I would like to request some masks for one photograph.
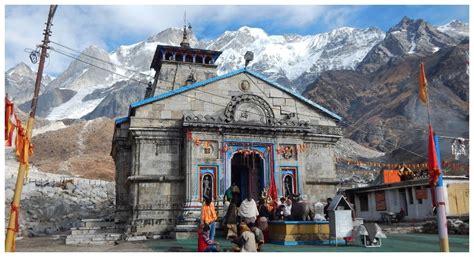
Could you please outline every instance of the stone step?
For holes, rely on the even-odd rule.
[[[122,234],[116,233],[108,233],[104,234],[84,235],[71,235],[66,238],[66,244],[90,244],[99,245],[104,244],[113,243],[118,240],[121,240],[122,236]]]
[[[105,227],[105,228],[109,227],[113,227],[117,225],[113,222],[107,221],[88,221],[86,222],[82,221],[84,222],[82,227],[89,228],[101,228]]]
[[[175,226],[178,228],[197,228],[198,225],[196,224],[179,224]]]
[[[96,234],[115,233],[119,233],[122,231],[119,229],[113,228],[115,229],[78,229],[72,230],[71,228],[71,235],[84,235],[89,234],[93,235]]]
[[[189,222],[194,223],[199,222],[199,219],[193,218],[185,218],[180,221],[185,222]]]
[[[83,227],[71,228],[71,230],[96,230],[113,229],[123,229],[123,226],[111,226],[107,227]]]
[[[121,238],[122,236],[122,234],[118,233],[105,233],[101,234],[89,234],[75,235],[71,235],[67,237],[78,238],[88,238],[96,240],[116,240]]]

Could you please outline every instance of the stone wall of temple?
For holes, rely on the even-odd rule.
[[[128,138],[128,127],[125,123],[122,127],[116,127],[113,141],[114,140],[111,154],[114,160],[115,164],[115,183],[116,211],[115,218],[116,222],[126,222],[129,220],[131,212],[131,203],[129,186],[127,180],[131,173],[131,155],[132,157],[130,144],[127,142]]]
[[[232,97],[247,94],[259,96],[269,103],[277,119],[286,119],[289,113],[296,113],[294,119],[298,120],[307,121],[313,125],[332,126],[336,126],[336,122],[321,111],[318,111],[285,92],[279,89],[269,85],[264,81],[246,74],[238,74],[232,77],[214,82],[202,87],[190,90],[178,95],[160,100],[137,108],[132,119],[131,127],[148,127],[152,124],[140,123],[134,124],[134,119],[140,118],[151,119],[158,119],[153,124],[160,123],[159,125],[168,120],[181,120],[184,114],[207,115],[218,115],[223,114],[226,106],[232,99]],[[249,82],[249,88],[245,91],[240,88],[243,81]],[[178,127],[180,123],[176,123]]]
[[[155,95],[158,95],[170,90],[176,89],[186,85],[186,81],[191,73],[196,81],[200,81],[208,79],[217,75],[215,65],[197,64],[193,63],[175,62],[171,62],[163,61],[157,80],[157,86],[155,91]]]

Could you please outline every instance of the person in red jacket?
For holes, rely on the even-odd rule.
[[[217,242],[214,241],[210,239],[209,235],[210,233],[210,229],[209,225],[205,224],[200,224],[198,228],[198,252],[216,252],[218,251],[217,246]]]

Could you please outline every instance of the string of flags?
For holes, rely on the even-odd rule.
[[[33,153],[33,146],[30,139],[26,134],[26,130],[23,126],[20,120],[14,111],[14,103],[7,98],[9,97],[5,97],[5,146],[13,147],[13,141],[16,149],[15,153],[18,161],[28,166],[29,164],[29,158]]]
[[[395,164],[376,162],[366,162],[358,160],[352,160],[341,158],[336,158],[336,162],[339,163],[350,165],[365,166],[381,168],[396,169],[401,169],[405,167],[413,170],[426,169],[428,168],[428,163],[405,164],[404,163],[400,164]],[[442,161],[442,167],[445,169],[449,169],[455,171],[463,170],[468,169],[466,165],[458,163],[454,163],[446,161]]]

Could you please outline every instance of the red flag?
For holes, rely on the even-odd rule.
[[[424,68],[424,64],[422,63],[420,64],[419,81],[419,97],[421,102],[425,104],[427,103],[427,80],[425,74]]]
[[[268,194],[272,199],[272,205],[273,209],[276,209],[276,204],[278,196],[277,189],[275,182],[274,173],[273,175],[274,170],[271,168],[270,169],[270,184],[268,192]],[[271,167],[274,165],[272,164],[274,164],[272,151],[270,151],[270,159]]]
[[[186,138],[188,141],[192,141],[193,139],[192,135],[192,131],[189,131],[189,129],[186,133]]]
[[[268,192],[269,196],[271,196],[272,200],[272,204],[275,209],[276,207],[276,202],[278,197],[277,190],[273,174],[271,174],[270,177],[270,186]]]
[[[437,183],[439,175],[440,175],[440,170],[438,165],[436,147],[434,142],[434,138],[432,128],[430,124],[429,128],[428,149],[428,170],[430,178],[430,186],[435,187]]]

